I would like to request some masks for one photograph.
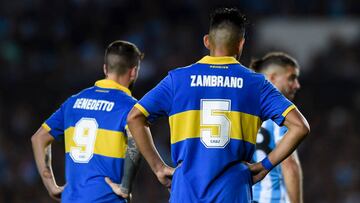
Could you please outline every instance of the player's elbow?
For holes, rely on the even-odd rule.
[[[45,146],[51,143],[54,139],[44,128],[41,127],[32,135],[31,140],[33,146],[36,145],[40,145]]]
[[[302,140],[303,139],[310,133],[310,126],[305,117],[296,109],[292,111],[286,116],[286,118],[284,124],[284,125],[288,127],[289,131],[293,131],[297,138],[298,139]]]
[[[39,142],[40,138],[39,134],[37,133],[36,133],[31,136],[31,140],[32,144],[36,144],[35,143]]]
[[[33,147],[45,145],[43,144],[44,140],[43,142],[42,138],[39,133],[34,133],[36,134],[33,134],[31,138],[31,142]]]
[[[36,141],[36,135],[35,134],[31,136],[31,143],[33,143],[33,145]]]
[[[303,139],[309,135],[310,131],[310,126],[306,120],[302,120],[304,121],[297,123],[299,124],[295,126],[297,126],[298,135],[302,137]]]
[[[309,135],[310,133],[310,127],[309,123],[305,120],[303,123],[302,127],[302,131],[305,136]]]

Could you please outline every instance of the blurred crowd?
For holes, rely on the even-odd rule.
[[[258,44],[252,36],[256,31],[256,22],[269,17],[286,17],[309,18],[319,16],[331,20],[349,16],[359,18],[360,4],[355,0],[328,0],[314,1],[308,0],[274,1],[260,0],[216,1],[193,1],[157,0],[149,1],[103,0],[99,1],[81,0],[45,1],[41,0],[0,1],[0,202],[29,203],[51,202],[37,172],[31,149],[30,137],[47,117],[69,96],[88,86],[92,86],[95,80],[103,78],[102,67],[104,51],[107,45],[114,40],[123,39],[134,43],[146,54],[141,66],[140,76],[135,86],[134,95],[139,99],[173,68],[190,64],[208,53],[202,44],[202,37],[207,32],[209,12],[218,5],[237,6],[247,15],[250,21],[245,48],[241,62],[247,66],[252,57],[261,57],[268,49]],[[360,35],[356,42],[349,44],[340,38],[333,38],[323,50],[313,53],[309,71],[300,77],[302,87],[295,102],[308,120],[312,130],[311,134],[298,150],[304,173],[304,190],[305,202],[338,202],[345,203],[360,202],[360,158],[355,154],[360,154],[360,66]],[[134,202],[167,202],[169,194],[157,181],[144,161],[135,182],[133,194]],[[152,129],[158,147],[165,160],[171,165],[168,123],[166,119],[160,119]],[[64,143],[58,142],[53,145],[53,165],[58,184],[64,184]]]

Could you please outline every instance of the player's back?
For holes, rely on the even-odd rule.
[[[261,203],[269,202],[274,203],[285,203],[290,201],[287,195],[285,184],[283,178],[281,167],[282,166],[278,165],[270,171],[268,175],[264,179],[253,186],[253,197],[254,201]],[[262,160],[266,156],[276,147],[276,143],[283,137],[287,130],[286,126],[280,127],[274,122],[270,120],[265,120],[262,124],[260,129],[258,133],[257,140],[256,148],[255,152],[253,156],[253,161],[258,162]]]
[[[205,57],[196,64],[170,72],[174,92],[173,105],[169,114],[169,119],[171,131],[172,157],[177,164],[182,164],[176,169],[173,180],[171,200],[175,202],[247,202],[251,195],[251,174],[242,161],[250,161],[254,150],[257,131],[261,124],[259,115],[260,91],[264,83],[264,77],[249,70],[241,65],[233,57]]]
[[[249,202],[251,198],[251,181],[252,177],[246,165],[242,161],[250,162],[254,151],[257,132],[261,124],[261,120],[266,120],[270,118],[280,125],[283,121],[292,104],[267,81],[263,75],[255,73],[244,67],[234,57],[214,57],[206,56],[198,62],[187,67],[176,69],[172,71],[154,88],[143,97],[135,106],[146,116],[149,123],[160,116],[165,115],[169,117],[171,136],[171,152],[173,161],[177,166],[172,181],[170,202]]]
[[[61,131],[64,131],[66,170],[65,168],[66,180],[66,186],[62,196],[62,202],[125,202],[112,192],[111,188],[105,183],[104,179],[107,175],[115,182],[120,182],[122,176],[124,159],[126,150],[127,140],[125,129],[127,114],[136,102],[130,95],[130,91],[111,80],[99,80],[94,86],[84,90],[78,94],[69,98],[56,113],[45,122],[45,126],[51,128],[50,132],[55,138],[62,139]]]

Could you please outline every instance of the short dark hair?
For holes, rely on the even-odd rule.
[[[271,65],[277,65],[284,68],[288,66],[294,67],[295,68],[299,68],[299,66],[297,62],[294,58],[287,54],[282,52],[273,52],[266,54],[263,58],[251,61],[250,68],[254,70],[255,72],[259,72],[260,73],[265,71]]]
[[[240,35],[244,36],[245,32],[245,28],[248,22],[244,14],[243,14],[236,8],[218,8],[214,10],[210,16],[210,26],[209,28],[210,32],[213,30],[223,26],[224,25],[228,25],[236,29]]]
[[[139,65],[139,61],[143,59],[143,55],[137,47],[132,43],[126,41],[118,40],[109,44],[105,52],[105,57],[104,62],[108,71],[110,72],[114,72],[120,75],[124,74],[127,70],[136,66]]]

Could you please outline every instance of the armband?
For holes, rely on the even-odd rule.
[[[265,157],[261,162],[262,166],[267,170],[269,171],[274,168],[274,166],[270,161],[268,158],[269,157]]]

